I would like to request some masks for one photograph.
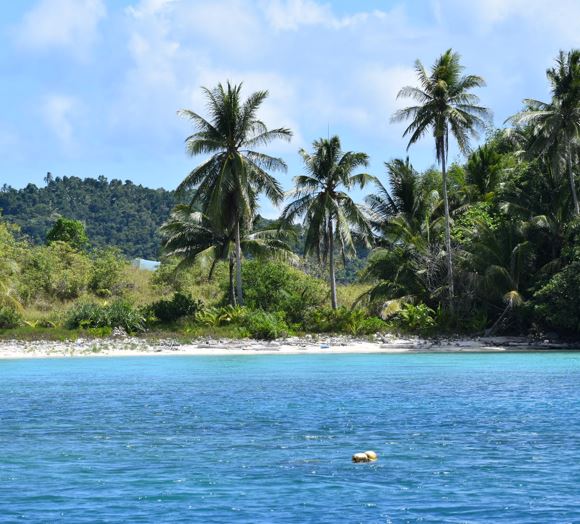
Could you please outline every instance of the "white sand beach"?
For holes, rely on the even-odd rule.
[[[86,357],[187,355],[196,356],[279,354],[285,355],[308,354],[418,353],[444,353],[550,351],[580,349],[580,345],[574,345],[546,340],[542,341],[532,341],[519,337],[490,337],[431,340],[412,337],[378,336],[368,339],[360,339],[342,336],[319,336],[293,337],[270,342],[247,339],[243,340],[201,339],[192,343],[180,343],[174,340],[149,340],[141,338],[129,337],[98,339],[80,339],[73,341],[24,341],[14,340],[0,341],[0,359],[43,358]]]

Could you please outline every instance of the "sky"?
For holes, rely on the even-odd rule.
[[[336,0],[21,0],[2,2],[0,9],[0,100],[0,182],[21,188],[30,182],[42,186],[45,175],[128,179],[148,187],[173,189],[202,159],[188,157],[183,142],[192,130],[189,122],[177,116],[178,109],[187,108],[204,115],[205,107],[201,86],[214,87],[219,82],[243,82],[245,95],[264,88],[270,92],[259,116],[271,127],[289,127],[295,133],[291,143],[277,142],[266,148],[270,154],[284,158],[289,172],[278,175],[285,189],[291,189],[292,177],[302,172],[298,149],[309,148],[315,138],[338,134],[344,150],[365,151],[372,159],[367,172],[385,179],[384,161],[408,156],[419,170],[434,164],[434,142],[429,136],[407,152],[403,125],[389,123],[393,112],[407,103],[395,97],[402,86],[415,84],[414,60],[420,59],[427,68],[448,47],[460,53],[466,73],[482,75],[488,84],[476,92],[493,113],[493,125],[500,127],[506,118],[520,109],[522,98],[548,99],[550,93],[545,74],[560,49],[580,47],[580,0]],[[274,217],[279,211],[263,200],[261,213]],[[462,160],[455,148],[451,150],[451,160]]]

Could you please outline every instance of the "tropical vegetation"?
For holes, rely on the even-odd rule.
[[[340,332],[360,336],[391,330],[429,335],[438,333],[523,334],[540,338],[547,333],[580,336],[580,217],[577,191],[580,174],[580,50],[561,52],[547,72],[548,102],[526,99],[502,129],[491,128],[489,114],[472,91],[485,85],[482,77],[464,74],[459,55],[450,49],[440,56],[429,71],[416,61],[418,86],[402,87],[399,96],[413,99],[416,104],[384,117],[407,122],[403,133],[410,147],[428,134],[434,140],[436,166],[420,171],[405,153],[386,160],[383,173],[368,173],[368,155],[345,149],[338,136],[314,140],[311,151],[300,150],[304,171],[294,177],[294,189],[285,194],[273,172],[286,170],[284,160],[263,152],[275,139],[291,139],[287,128],[270,129],[258,118],[266,90],[242,98],[242,86],[227,84],[204,90],[208,104],[207,118],[187,109],[180,113],[194,124],[194,133],[185,140],[188,153],[205,157],[183,180],[177,193],[143,188],[118,181],[47,177],[45,188],[1,189],[0,200],[4,213],[0,227],[0,331],[10,336],[35,330],[45,336],[70,332],[101,336],[120,328],[134,334],[169,332],[191,337],[203,335],[272,338],[294,334]],[[161,267],[152,273],[130,265],[129,256],[161,256]],[[262,197],[282,207],[279,220],[266,220],[258,214]],[[462,160],[449,162],[451,138],[463,155]],[[486,124],[485,138],[475,146],[471,142]],[[358,203],[353,196],[353,189],[367,194]]]

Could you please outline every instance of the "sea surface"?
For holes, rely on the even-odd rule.
[[[0,522],[7,522],[296,523],[484,522],[557,523],[580,522],[580,353],[536,354],[452,354],[255,356],[95,358],[0,361]],[[372,449],[380,455],[376,464],[352,464],[351,454]]]

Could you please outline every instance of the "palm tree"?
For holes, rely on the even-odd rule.
[[[328,139],[320,139],[313,142],[313,154],[300,150],[307,174],[295,177],[295,190],[291,193],[297,199],[287,205],[282,214],[282,220],[286,223],[291,223],[298,217],[304,216],[305,238],[304,255],[314,254],[319,260],[328,261],[332,308],[337,309],[335,266],[335,252],[338,248],[344,260],[355,253],[354,240],[357,237],[367,244],[371,233],[371,226],[362,209],[354,202],[346,191],[356,186],[363,187],[372,177],[366,173],[352,174],[355,169],[368,165],[368,156],[364,153],[350,152],[342,153],[339,136],[334,136]]]
[[[491,201],[499,183],[502,170],[502,157],[490,144],[485,144],[474,151],[469,157],[465,166],[466,176],[466,200],[471,201]]]
[[[419,105],[411,106],[396,112],[391,120],[396,122],[412,119],[410,124],[405,130],[402,136],[409,136],[408,149],[422,138],[430,130],[435,140],[436,157],[441,167],[445,221],[445,242],[447,261],[450,307],[453,307],[454,288],[448,192],[448,184],[446,167],[450,132],[455,138],[461,152],[465,154],[469,151],[469,136],[477,137],[477,131],[484,127],[484,120],[489,114],[487,109],[479,105],[479,100],[477,96],[469,92],[472,88],[484,86],[485,82],[481,77],[474,75],[462,75],[463,67],[460,63],[460,55],[449,49],[436,60],[429,75],[419,60],[414,63],[420,87],[407,86],[401,89],[397,97],[413,98]]]
[[[529,226],[525,221],[507,219],[500,228],[492,228],[482,223],[478,228],[468,251],[464,253],[464,262],[474,278],[478,296],[484,308],[489,309],[492,314],[499,314],[495,322],[487,332],[490,336],[494,332],[506,315],[523,302],[523,292],[528,288],[530,279],[534,272],[534,245],[527,239],[526,230]]]
[[[282,202],[283,192],[278,181],[267,172],[274,170],[285,171],[287,167],[284,161],[253,149],[265,146],[277,139],[291,140],[292,132],[286,128],[269,129],[257,116],[257,111],[268,95],[267,91],[256,91],[243,102],[240,95],[242,84],[232,85],[228,82],[225,87],[221,84],[211,90],[203,88],[208,104],[209,120],[190,110],[183,110],[178,113],[191,120],[196,131],[186,139],[187,150],[192,155],[211,155],[209,159],[194,169],[178,187],[179,191],[196,189],[190,205],[197,208],[212,222],[214,230],[223,232],[232,231],[235,239],[236,291],[238,304],[243,304],[241,272],[241,229],[243,223],[251,224],[258,194],[263,193],[274,203]]]
[[[430,174],[421,176],[407,160],[396,159],[385,163],[388,175],[389,189],[378,180],[374,180],[378,192],[366,197],[366,203],[370,206],[373,227],[380,235],[377,242],[378,247],[372,252],[362,277],[377,283],[359,298],[368,298],[371,303],[382,301],[386,307],[382,312],[395,310],[404,302],[416,300],[432,302],[433,296],[440,292],[441,268],[446,266],[436,254],[441,251],[436,241],[442,228],[441,199]]]
[[[432,188],[430,183],[416,171],[407,158],[404,162],[401,158],[384,163],[388,174],[390,190],[386,188],[378,179],[374,180],[377,192],[366,197],[365,201],[372,211],[372,220],[373,228],[379,232],[382,237],[379,243],[390,245],[397,243],[414,243],[414,239],[422,237],[426,243],[431,242],[431,233],[435,212],[439,206],[440,198],[439,193]]]
[[[182,204],[175,207],[170,217],[160,228],[165,254],[181,259],[176,269],[182,269],[190,266],[199,261],[210,261],[208,280],[212,279],[215,268],[219,261],[229,260],[229,301],[232,305],[236,305],[236,295],[234,291],[234,270],[237,248],[235,235],[230,231],[216,230],[210,220],[201,213],[192,211],[190,206]],[[240,249],[243,254],[259,259],[271,259],[289,262],[297,262],[297,257],[291,250],[284,240],[284,236],[276,229],[250,232],[250,228],[243,224],[240,236]]]
[[[547,103],[532,99],[524,99],[525,109],[505,121],[518,126],[530,125],[531,129],[531,137],[528,154],[533,157],[540,155],[546,155],[552,159],[554,168],[559,168],[561,160],[565,165],[576,215],[580,215],[580,208],[573,169],[573,158],[574,150],[580,140],[580,49],[575,49],[567,53],[560,51],[555,67],[547,70],[546,74],[552,86],[552,101]]]

